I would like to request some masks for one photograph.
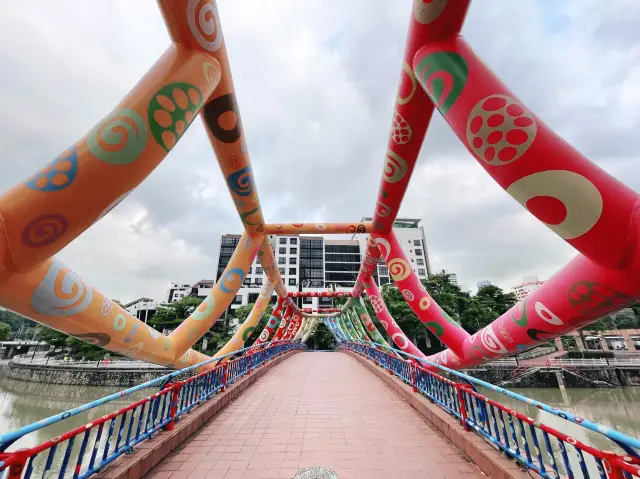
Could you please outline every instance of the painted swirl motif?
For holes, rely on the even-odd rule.
[[[424,0],[413,0],[413,11],[414,17],[419,24],[428,24],[438,19],[447,6],[449,0],[429,0],[425,2]]]
[[[121,331],[125,329],[127,325],[127,319],[125,315],[118,313],[114,318],[112,325],[112,328],[117,331]]]
[[[213,312],[215,307],[215,299],[213,295],[208,295],[200,304],[194,311],[191,315],[189,319],[196,321],[205,320],[209,318]]]
[[[404,259],[398,258],[394,258],[388,262],[388,266],[389,272],[391,276],[394,281],[401,281],[409,277],[412,271],[410,266]]]
[[[408,168],[407,162],[397,154],[391,150],[387,150],[383,171],[383,176],[384,180],[390,183],[395,183],[401,180],[406,175]]]
[[[381,217],[386,217],[390,215],[391,214],[391,210],[389,206],[380,201],[377,201],[376,206],[376,214],[380,216]]]
[[[502,344],[493,330],[492,326],[488,325],[480,331],[480,339],[483,346],[488,352],[495,354],[499,354],[506,353],[507,349]]]
[[[92,129],[86,138],[89,151],[97,158],[106,163],[114,165],[123,165],[131,163],[137,160],[146,148],[148,137],[148,131],[146,122],[137,112],[131,109],[122,109],[106,118]]]
[[[365,225],[359,223],[356,229],[357,233],[364,233],[366,232],[366,228]]]
[[[511,317],[514,322],[519,326],[526,327],[528,323],[527,310],[527,299],[525,299],[520,303],[518,303],[513,307]]]
[[[391,247],[389,241],[383,238],[376,238],[375,241],[377,247],[386,262],[391,252]]]
[[[102,347],[107,345],[111,341],[111,337],[107,334],[103,333],[88,333],[86,334],[80,334],[72,335],[77,338],[92,345]]]
[[[248,326],[242,333],[242,339],[243,343],[247,341],[247,340],[251,334],[255,329],[255,327],[253,326]]]
[[[229,175],[227,179],[227,183],[232,192],[239,196],[249,196],[253,194],[254,190],[253,184],[254,184],[252,171],[250,167],[245,167]]]
[[[402,296],[408,301],[412,301],[415,299],[414,295],[411,291],[407,289],[403,289],[401,292]]]
[[[589,316],[596,315],[620,308],[633,302],[633,299],[629,296],[604,284],[592,281],[578,281],[570,287],[568,297],[569,303],[573,309],[582,315]]]
[[[464,88],[468,78],[468,67],[463,57],[455,52],[436,52],[425,56],[416,64],[414,69],[417,79],[440,112],[444,115],[449,111],[459,97]]]
[[[250,218],[254,215],[261,215],[261,209],[262,208],[258,207],[254,209],[240,215],[242,221],[245,225],[250,226],[254,226],[260,224],[261,221],[259,217],[255,219]]]
[[[317,231],[323,232],[327,230],[327,225],[325,224],[318,223],[314,225]]]
[[[247,237],[244,242],[243,244],[243,248],[246,250],[248,250],[252,248],[253,242],[251,237]]]
[[[53,258],[50,266],[45,276],[35,290],[30,301],[32,307],[37,313],[49,316],[60,316],[65,317],[72,316],[81,312],[88,308],[93,298],[93,289],[84,283],[77,274],[69,269],[57,259]]]
[[[62,190],[72,184],[76,176],[78,168],[78,158],[75,146],[72,146],[57,157],[45,167],[36,173],[35,175],[25,182],[26,186],[35,190],[45,192]]]
[[[148,119],[151,132],[155,140],[165,151],[169,152],[183,135],[197,114],[204,100],[202,93],[196,86],[185,82],[175,82],[164,85],[154,94],[148,105]]]
[[[223,292],[228,293],[234,293],[241,287],[243,282],[245,278],[245,272],[240,268],[232,268],[232,269],[224,273],[218,282],[219,287]]]
[[[348,233],[355,233],[356,231],[356,226],[354,225],[350,225],[346,228],[345,232]]]
[[[409,64],[405,61],[403,61],[402,68],[401,84],[398,90],[396,101],[398,105],[404,105],[408,103],[413,97],[417,89],[417,81],[414,73],[412,69]],[[407,92],[408,91],[404,97],[402,92]]]
[[[575,239],[587,233],[598,223],[604,208],[604,202],[601,194],[597,187],[587,178],[575,172],[564,170],[545,170],[521,178],[511,184],[505,191],[549,228],[565,240]]]
[[[259,341],[262,343],[266,342],[269,338],[269,333],[267,330],[263,330],[260,335],[259,337]]]
[[[223,41],[223,36],[217,7],[214,1],[208,0],[189,0],[186,11],[188,26],[194,38],[201,47],[207,51],[214,52],[221,48]]]
[[[546,322],[555,325],[561,325],[565,323],[557,316],[547,307],[539,301],[535,303],[534,308],[539,317]]]
[[[392,122],[391,135],[392,140],[398,145],[402,145],[407,143],[411,140],[412,134],[412,130],[408,122],[396,111]]]
[[[68,229],[68,221],[64,216],[57,214],[47,214],[34,219],[25,226],[22,235],[22,240],[23,244],[29,247],[43,247],[52,244],[62,237]]]
[[[215,138],[224,143],[234,143],[240,139],[242,134],[241,123],[235,98],[232,93],[228,93],[212,100],[205,105],[203,112],[205,122],[208,128]]]

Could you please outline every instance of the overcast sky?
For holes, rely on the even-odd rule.
[[[398,81],[412,0],[219,0],[219,8],[245,131],[265,216],[267,222],[356,221],[373,213]],[[483,59],[537,115],[600,166],[639,190],[638,144],[640,127],[640,2],[636,0],[474,0],[463,33]],[[166,48],[169,39],[154,0],[33,0],[29,2],[5,1],[0,6],[0,165],[0,192],[27,177],[79,138],[116,105]],[[242,228],[199,119],[158,169],[124,202],[59,254],[61,259],[97,288],[114,298],[128,301],[144,295],[161,298],[169,281],[192,283],[213,276],[220,234],[241,232]],[[527,275],[549,276],[574,255],[572,249],[531,216],[496,185],[456,139],[439,115],[435,115],[400,215],[423,218],[432,266],[456,272],[461,282],[472,289],[483,278],[508,288]]]

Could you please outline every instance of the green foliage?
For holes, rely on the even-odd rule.
[[[93,345],[87,343],[72,336],[66,336],[66,346],[67,346],[71,356],[76,359],[96,360],[103,359],[107,351],[100,347]]]
[[[148,322],[149,325],[162,332],[165,329],[176,329],[199,305],[203,300],[200,298],[191,296],[187,296],[165,306],[159,306],[155,314]]]
[[[43,341],[52,346],[54,346],[54,350],[59,348],[62,349],[66,347],[67,345],[66,341],[69,336],[66,334],[62,333],[43,325],[39,325],[37,328],[37,338],[42,341]]]
[[[590,331],[614,330],[617,329],[636,329],[640,327],[640,319],[637,315],[636,310],[639,307],[635,305],[632,308],[623,310],[616,314],[605,316],[597,321],[585,327],[584,329]]]
[[[0,323],[7,324],[10,328],[10,333],[7,339],[14,338],[20,333],[20,339],[31,339],[38,324],[23,316],[8,310],[0,309]]]
[[[8,324],[4,323],[0,323],[0,340],[5,341],[3,340],[7,340],[10,338],[11,328]]]
[[[316,328],[307,341],[307,346],[311,349],[318,350],[333,349],[335,346],[335,340],[332,334],[324,323],[320,322],[316,326]]]

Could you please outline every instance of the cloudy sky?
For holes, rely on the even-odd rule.
[[[372,214],[382,166],[412,0],[219,0],[219,8],[243,120],[265,216],[268,222],[325,221],[354,221]],[[640,3],[636,0],[474,0],[463,33],[481,56],[535,113],[600,166],[639,190],[637,142],[640,118]],[[6,1],[0,5],[0,166],[0,192],[25,178],[83,135],[114,106],[164,51],[169,40],[154,0],[34,0],[30,2]],[[201,123],[197,120],[161,166],[122,204],[59,254],[62,259],[88,281],[115,299],[128,301],[143,295],[161,297],[169,281],[190,283],[213,276],[220,234],[241,232],[241,227]],[[424,218],[432,266],[456,272],[463,284],[473,288],[478,280],[488,279],[506,288],[515,284],[526,274],[546,278],[572,257],[573,251],[505,194],[460,145],[438,114],[433,121],[400,215]]]

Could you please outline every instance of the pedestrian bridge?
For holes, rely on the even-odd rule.
[[[640,478],[639,441],[607,427],[436,364],[428,364],[395,349],[364,341],[342,341],[335,352],[309,352],[301,341],[270,342],[217,358],[218,363],[186,368],[0,436],[0,470],[5,478],[100,478],[104,479],[163,478],[302,478],[307,468],[322,467],[328,475],[314,477],[358,477],[447,478],[488,476],[493,478],[558,477]],[[83,416],[127,395],[137,399],[130,404],[84,423]],[[527,403],[549,414],[547,421],[525,415]],[[588,440],[595,434],[605,438],[611,445],[609,451],[594,447]],[[68,425],[69,431],[43,441],[49,426]],[[498,402],[503,394],[522,403],[516,410]],[[566,434],[567,429],[580,432],[577,439]]]

